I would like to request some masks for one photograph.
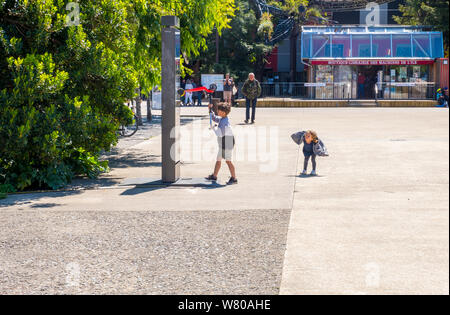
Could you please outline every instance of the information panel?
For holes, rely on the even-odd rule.
[[[211,84],[216,84],[218,93],[219,92],[223,92],[224,88],[224,75],[222,74],[202,74],[201,77],[201,81],[203,86],[207,88],[209,88]]]

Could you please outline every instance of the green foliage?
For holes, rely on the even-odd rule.
[[[236,0],[237,9],[235,15],[230,22],[230,27],[223,30],[220,39],[220,54],[219,63],[216,63],[215,44],[216,38],[214,34],[208,38],[208,50],[191,62],[190,66],[200,73],[230,73],[235,80],[242,81],[246,79],[249,72],[254,72],[257,74],[262,70],[268,54],[272,51],[273,47],[269,45],[264,44],[264,37],[258,34],[259,23],[252,5],[252,1],[242,0]]]
[[[161,16],[175,14],[181,19],[182,49],[185,56],[198,55],[206,46],[206,38],[215,28],[220,32],[227,27],[235,9],[233,0],[122,0],[79,0],[80,12],[80,26],[66,26],[66,17],[70,12],[66,10],[67,0],[0,0],[0,186],[2,195],[12,189],[23,190],[29,188],[61,188],[77,175],[95,177],[108,169],[107,163],[98,161],[101,150],[109,151],[117,142],[117,130],[120,124],[131,121],[133,113],[123,104],[133,97],[137,87],[141,87],[145,93],[155,84],[160,83],[161,51]]]
[[[310,22],[310,19],[314,17],[324,17],[320,8],[316,6],[308,0],[288,0],[282,1],[276,0],[272,0],[267,3],[271,5],[281,9],[296,19],[297,23],[301,24],[306,22]],[[306,8],[304,12],[300,11],[300,7]],[[262,16],[260,21],[264,21]]]
[[[193,60],[189,66],[199,73],[229,73],[238,81],[243,82],[247,77],[249,72],[253,72],[259,77],[261,77],[269,53],[273,50],[274,46],[265,44],[266,35],[269,39],[273,33],[274,25],[279,22],[277,19],[269,14],[264,14],[259,21],[256,12],[258,11],[254,6],[254,1],[242,0],[236,0],[237,9],[236,14],[232,19],[230,23],[230,28],[224,30],[220,38],[219,57],[219,63],[216,62],[216,53],[215,36],[210,36],[208,42],[209,44],[207,53]],[[267,3],[280,8],[290,14],[294,16],[299,24],[305,23],[314,17],[322,17],[322,12],[316,7],[312,5],[306,0],[294,0],[278,1],[274,0]],[[300,4],[306,8],[306,12],[299,12]],[[298,27],[294,31],[298,31]]]
[[[443,32],[446,55],[448,58],[449,52],[449,0],[405,0],[405,3],[399,7],[401,14],[403,15],[394,17],[395,21],[400,24],[407,25],[423,25],[434,26],[436,30]]]
[[[274,26],[272,20],[272,16],[268,13],[263,13],[263,14],[260,20],[260,24],[258,28],[258,34],[262,36],[267,35],[269,39],[271,38],[274,30]]]
[[[7,184],[0,184],[0,199],[4,199],[6,198],[8,193],[11,193],[15,192],[15,188],[11,185]]]

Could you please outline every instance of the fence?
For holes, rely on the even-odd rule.
[[[275,83],[261,83],[262,92],[260,97],[264,98],[268,97],[279,98],[319,99],[327,100],[328,99],[338,100],[371,99],[399,100],[406,99],[413,99],[422,100],[435,98],[435,92],[438,87],[434,82],[383,82],[366,85],[363,91],[358,91],[358,85],[351,82],[327,83],[287,82]],[[238,97],[243,99],[242,90],[243,83],[238,83]]]

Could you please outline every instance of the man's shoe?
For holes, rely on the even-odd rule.
[[[313,176],[317,176],[317,172],[314,170],[313,170],[310,175]]]
[[[245,120],[244,123],[247,124],[250,122],[247,120]]]
[[[251,123],[251,124],[255,124],[255,120],[254,119]]]
[[[227,185],[231,185],[238,184],[238,180],[232,177],[231,177],[229,181],[228,180]]]
[[[303,176],[307,175],[307,170],[302,170],[304,171],[300,174]]]

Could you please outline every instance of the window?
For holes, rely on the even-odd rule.
[[[431,57],[430,52],[430,44],[429,35],[427,34],[414,34],[413,37],[413,56],[416,57],[425,57],[429,58]]]
[[[436,34],[438,33],[434,34],[431,34],[432,51],[433,57],[434,58],[442,58],[444,57],[443,46],[443,42],[441,34]]]
[[[329,35],[318,34],[314,34],[312,42],[313,42],[313,49],[312,58],[319,58],[330,57],[330,39]]]
[[[303,58],[311,58],[311,39],[312,35],[310,34],[303,33],[302,46],[302,54]]]
[[[375,57],[391,57],[391,40],[390,35],[373,35],[372,46],[372,56]]]
[[[353,57],[371,57],[370,42],[370,35],[353,35],[352,38],[353,43],[352,46],[353,53]]]
[[[392,35],[393,49],[393,56],[396,57],[412,57],[411,52],[411,35]]]
[[[346,35],[334,35],[332,38],[332,57],[337,58],[347,58],[352,56],[351,51],[350,36]]]

